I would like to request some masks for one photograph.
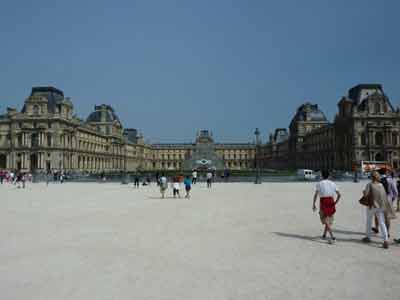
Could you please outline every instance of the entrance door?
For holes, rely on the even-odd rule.
[[[33,171],[37,169],[38,167],[38,158],[37,154],[32,154],[30,157],[30,170]]]
[[[7,167],[7,156],[3,154],[0,154],[0,170],[2,169],[6,169]]]
[[[382,154],[381,153],[377,153],[375,156],[375,161],[383,161],[384,159]]]

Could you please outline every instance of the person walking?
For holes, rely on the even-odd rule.
[[[398,195],[397,202],[397,207],[396,211],[399,212],[400,212],[400,195]],[[398,191],[400,190],[400,178],[398,177],[396,182],[396,186]]]
[[[185,198],[190,198],[190,194],[192,181],[190,180],[189,176],[186,176],[185,181],[184,179],[184,184],[186,193]]]
[[[385,222],[385,212],[389,218],[394,218],[394,211],[387,198],[387,195],[384,187],[380,180],[380,176],[377,171],[373,171],[371,175],[371,182],[367,184],[363,192],[364,197],[370,199],[368,207],[366,209],[367,220],[366,221],[366,236],[361,240],[366,243],[371,242],[372,227],[372,218],[376,215],[378,219],[381,235],[383,242],[382,246],[385,250],[389,247],[388,240],[388,233],[387,228]]]
[[[163,173],[160,178],[160,189],[161,197],[164,198],[165,198],[165,193],[168,187],[167,179]]]
[[[175,176],[174,178],[173,176],[173,197],[176,198],[176,196],[181,197],[180,194],[180,185],[179,176]]]
[[[46,176],[46,186],[48,186],[51,179],[51,172],[52,171],[48,170]]]
[[[394,205],[394,201],[398,198],[398,191],[396,183],[392,175],[393,175],[391,171],[388,169],[382,169],[377,172],[380,174],[380,181],[382,184],[385,190],[389,204],[393,206]],[[385,219],[385,224],[387,229],[388,235],[389,238],[390,236],[390,228],[391,223],[390,218],[389,218],[387,213],[384,213]],[[375,223],[375,227],[372,228],[372,232],[379,233],[379,226],[378,217],[375,215],[374,219]]]
[[[213,175],[212,174],[209,170],[206,175],[207,187],[207,188],[211,188]]]
[[[17,188],[21,188],[22,182],[22,176],[23,176],[21,172],[19,171],[15,177],[16,177],[15,182],[15,183],[17,187]]]
[[[394,177],[394,173],[389,170],[386,170],[386,179],[388,183],[388,198],[391,204],[394,205],[394,203],[398,198],[399,193],[398,192],[397,185],[396,181]]]
[[[224,169],[224,178],[227,183],[229,180],[229,178],[230,174],[229,169],[225,168],[227,169]]]
[[[136,173],[134,179],[134,186],[135,188],[139,188],[140,184],[140,178],[138,173]]]
[[[197,171],[195,170],[193,170],[192,175],[192,184],[196,184],[197,182]]]
[[[329,179],[329,173],[327,170],[323,170],[321,176],[322,174],[322,180],[316,184],[316,189],[314,195],[312,208],[315,213],[316,209],[316,201],[319,196],[320,200],[320,209],[319,213],[321,222],[324,227],[322,239],[326,239],[326,234],[329,233],[330,237],[328,241],[330,244],[336,241],[332,231],[332,227],[334,219],[334,215],[336,211],[336,207],[341,197],[341,195],[335,183]]]
[[[23,188],[25,189],[26,188],[27,174],[25,173],[23,173],[21,177],[22,187]]]
[[[160,177],[158,172],[156,172],[155,177],[157,186],[161,185],[160,184],[159,177]]]

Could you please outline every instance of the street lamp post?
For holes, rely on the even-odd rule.
[[[258,128],[257,127],[254,133],[256,138],[255,159],[255,165],[256,171],[255,184],[261,184],[260,167],[260,132]]]
[[[128,184],[129,182],[127,171],[127,150],[125,146],[124,157],[124,164],[122,178],[122,184]]]

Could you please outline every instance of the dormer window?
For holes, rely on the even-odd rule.
[[[380,103],[375,103],[374,108],[375,113],[378,114],[381,112],[381,108]]]
[[[39,115],[40,113],[40,109],[39,105],[34,105],[32,111],[33,111],[33,115]]]

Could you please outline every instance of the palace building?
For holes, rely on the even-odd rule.
[[[399,109],[395,109],[380,84],[360,84],[350,89],[347,95],[341,98],[338,103],[338,112],[333,122],[329,123],[324,114],[317,105],[309,103],[304,104],[299,107],[289,126],[289,132],[285,129],[276,129],[275,134],[271,135],[268,143],[262,146],[261,165],[265,168],[308,168],[318,170],[322,169],[353,170],[360,167],[362,161],[371,161],[386,162],[396,169],[400,167],[400,114]]]
[[[207,170],[221,171],[227,169],[241,171],[253,170],[256,166],[262,169],[293,169],[297,168],[351,170],[360,165],[362,161],[377,161],[389,163],[395,168],[400,168],[400,109],[395,109],[380,84],[360,84],[350,89],[346,96],[342,97],[338,103],[338,112],[333,122],[329,122],[317,104],[307,102],[298,108],[288,128],[277,128],[265,144],[245,143],[215,143],[212,131],[200,130],[192,143],[173,143],[151,144],[145,143],[142,135],[134,128],[124,128],[117,114],[111,106],[103,104],[94,106],[94,111],[84,121],[75,116],[73,102],[60,90],[53,87],[33,87],[30,96],[25,100],[21,112],[9,107],[4,114],[0,114],[0,169],[45,172],[53,170],[100,173],[147,171],[174,171]]]
[[[254,168],[255,145],[251,143],[215,143],[211,132],[204,130],[199,131],[195,141],[188,144],[146,144],[143,138],[136,129],[124,128],[116,113],[112,107],[104,104],[95,106],[94,110],[84,121],[74,116],[74,107],[70,98],[64,96],[62,91],[53,87],[33,87],[30,95],[25,101],[21,112],[13,108],[8,108],[5,114],[0,115],[0,169],[43,172],[51,170],[57,170],[98,173],[103,172],[114,172],[157,171],[168,170],[185,171],[194,169],[221,170],[227,168],[235,170],[246,170]]]

